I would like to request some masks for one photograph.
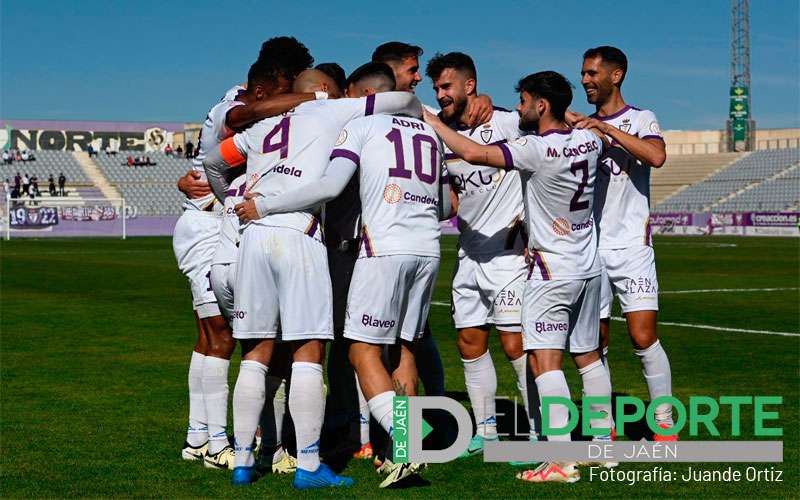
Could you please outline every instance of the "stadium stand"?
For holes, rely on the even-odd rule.
[[[716,210],[767,210],[789,208],[797,203],[798,179],[790,173],[800,161],[800,149],[759,150],[746,156],[657,204],[656,212],[683,212]],[[752,196],[749,192],[756,190]],[[746,196],[735,202],[741,196]]]
[[[3,179],[8,178],[12,180],[17,171],[23,174],[34,175],[38,177],[41,191],[46,191],[47,176],[52,174],[56,179],[62,171],[67,179],[67,186],[74,184],[90,184],[91,182],[86,175],[80,165],[69,151],[37,150],[35,154],[36,161],[22,162],[16,161],[9,165],[4,163],[0,169],[0,174]],[[44,189],[41,187],[44,180]]]
[[[127,204],[136,208],[137,214],[141,216],[152,215],[179,215],[181,211],[181,202],[182,196],[176,187],[176,181],[181,176],[191,167],[191,161],[177,156],[171,156],[158,152],[150,152],[146,153],[155,164],[150,166],[129,167],[126,163],[127,156],[141,156],[143,152],[131,151],[121,151],[116,155],[112,156],[100,155],[93,159],[99,166],[111,184],[117,188],[125,199]]]
[[[666,163],[663,167],[651,170],[651,208],[655,206],[677,192],[684,189],[693,184],[698,182],[720,169],[743,157],[743,153],[718,153],[712,154],[669,155]]]

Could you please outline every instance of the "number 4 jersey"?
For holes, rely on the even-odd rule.
[[[529,248],[533,262],[531,278],[547,280],[584,279],[600,274],[600,267],[597,255],[597,234],[592,214],[594,191],[598,159],[603,149],[603,141],[587,130],[561,130],[553,129],[536,136],[525,136],[498,146],[503,150],[506,167],[519,169],[521,175],[525,212],[529,236]]]
[[[395,255],[410,255],[440,257],[438,209],[443,173],[443,147],[439,138],[429,125],[417,119],[399,116],[377,115],[352,120],[342,132],[331,157],[351,159],[358,167],[362,213],[362,241],[360,257]]]

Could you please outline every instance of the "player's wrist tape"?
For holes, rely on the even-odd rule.
[[[324,100],[328,99],[328,93],[324,91],[315,91],[315,99],[318,100]]]
[[[266,197],[262,196],[259,196],[254,199],[255,206],[260,219],[268,215],[268,201]]]

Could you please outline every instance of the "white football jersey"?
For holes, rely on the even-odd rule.
[[[328,164],[331,152],[343,127],[352,119],[374,113],[377,98],[385,100],[384,93],[361,98],[345,98],[333,100],[320,100],[305,102],[287,114],[262,120],[247,130],[234,136],[234,142],[239,152],[247,157],[248,190],[266,196],[279,194],[319,180]],[[252,222],[260,225],[292,228],[313,235],[319,230],[319,206],[312,209],[296,212],[272,214]]]
[[[598,223],[599,247],[603,249],[618,249],[641,245],[652,245],[649,223],[650,185],[650,167],[637,161],[635,167],[628,169],[621,168],[611,158],[607,158],[598,166],[606,175],[598,175],[598,204],[595,208],[595,218]],[[592,116],[608,123],[627,133],[643,139],[663,139],[659,125],[653,112],[626,105],[621,111],[606,117]]]
[[[405,254],[421,256],[440,257],[438,207],[443,175],[443,146],[440,139],[429,125],[418,119],[401,116],[376,115],[353,120],[344,128],[331,155],[332,158],[341,157],[349,159],[359,166],[358,171],[362,212],[361,245],[359,257],[367,257]]]
[[[212,264],[226,264],[233,263],[238,261],[238,252],[239,232],[240,226],[239,219],[234,210],[235,205],[243,201],[247,186],[246,183],[247,176],[243,174],[234,179],[229,186],[224,203],[223,216],[220,226],[220,237]]]
[[[226,126],[226,117],[229,110],[244,103],[234,99],[246,89],[238,84],[227,91],[221,101],[210,109],[201,129],[197,155],[192,161],[192,168],[202,174],[201,178],[205,180],[205,171],[202,164],[206,156],[206,152],[210,151],[225,139],[233,135],[233,131]],[[215,203],[216,199],[213,193],[204,197],[192,199],[186,198],[183,205],[184,210],[208,210]]]
[[[529,239],[529,251],[533,262],[530,277],[534,279],[551,280],[584,279],[598,275],[600,270],[597,248],[597,236],[592,212],[597,164],[598,159],[603,149],[603,141],[587,130],[553,130],[537,135],[524,136],[498,146],[503,150],[507,167],[520,170]]]
[[[505,250],[516,249],[521,251],[524,245],[521,232],[524,221],[524,212],[519,172],[515,170],[501,170],[491,167],[467,163],[447,149],[445,156],[450,181],[458,191],[459,202],[457,215],[460,234],[459,241],[459,253],[474,256],[499,254]],[[524,135],[518,128],[519,114],[496,108],[489,122],[474,128],[453,128],[463,135],[481,144],[495,144]]]

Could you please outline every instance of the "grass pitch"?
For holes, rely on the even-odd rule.
[[[195,334],[188,287],[176,267],[169,238],[136,238],[126,241],[106,239],[18,240],[2,243],[0,367],[0,495],[7,497],[296,497],[288,477],[267,477],[248,488],[232,488],[229,474],[179,460],[179,449],[184,437],[188,405],[186,383],[188,360]],[[581,482],[570,485],[533,485],[513,479],[515,469],[505,464],[484,464],[479,457],[429,467],[425,474],[431,486],[379,494],[392,497],[591,497],[606,496],[776,497],[797,496],[800,474],[800,433],[798,429],[800,337],[661,325],[658,330],[672,365],[674,395],[684,402],[692,395],[782,395],[780,426],[784,427],[784,462],[780,464],[662,464],[665,469],[683,472],[691,465],[704,469],[771,467],[784,471],[781,482],[695,482],[647,483],[601,482],[583,469]],[[655,240],[661,294],[660,322],[775,332],[799,332],[798,252],[800,241],[791,239],[668,237]],[[621,322],[612,323],[610,362],[614,391],[647,399],[647,389]],[[464,391],[463,373],[447,306],[431,307],[431,323],[445,364],[447,391]],[[307,496],[377,497],[379,479],[367,462],[352,462],[345,473],[357,479],[354,489],[303,493]],[[442,268],[434,301],[448,303],[455,242],[453,237],[444,239]],[[498,374],[498,395],[515,396],[513,373],[494,338],[491,347]],[[574,398],[580,397],[579,381],[570,360],[564,365]],[[743,439],[752,438],[753,411],[743,410]],[[723,409],[716,423],[725,437],[731,415]],[[620,470],[651,470],[655,464],[622,464]],[[231,390],[238,370],[238,353],[231,368]],[[696,293],[668,292],[699,290],[737,289]]]

